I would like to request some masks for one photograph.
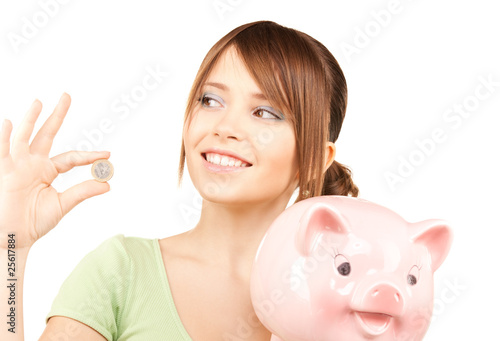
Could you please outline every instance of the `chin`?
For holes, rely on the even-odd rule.
[[[204,200],[216,204],[235,207],[242,206],[248,207],[252,205],[257,205],[263,203],[265,199],[261,198],[253,198],[247,195],[241,195],[241,192],[234,191],[232,190],[225,193],[209,190],[204,191],[200,191],[200,194]]]

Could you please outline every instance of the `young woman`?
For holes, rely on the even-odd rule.
[[[267,21],[245,24],[230,32],[213,46],[203,61],[190,92],[186,111],[179,171],[179,183],[186,163],[193,183],[203,198],[200,222],[189,232],[162,239],[149,239],[117,235],[107,240],[85,257],[63,284],[47,318],[47,326],[40,340],[258,340],[270,340],[270,334],[256,318],[250,299],[249,280],[251,266],[259,244],[270,223],[284,210],[295,189],[299,188],[298,201],[316,195],[357,195],[358,191],[347,168],[335,161],[335,146],[346,110],[347,90],[343,74],[335,59],[323,45],[304,33]],[[22,276],[27,255],[34,242],[53,228],[65,214],[81,201],[109,190],[109,184],[89,180],[58,194],[50,185],[58,174],[109,156],[109,152],[68,152],[48,159],[51,145],[69,107],[70,99],[65,93],[56,108],[29,145],[29,139],[41,108],[40,102],[34,101],[10,147],[11,123],[4,122],[0,134],[0,224],[2,257],[7,255],[9,234],[15,232],[17,254],[18,294],[22,296]],[[18,303],[17,318],[19,333],[0,332],[3,340],[22,340],[22,303]],[[4,301],[2,312],[9,309]]]

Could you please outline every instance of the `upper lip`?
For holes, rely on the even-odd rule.
[[[253,164],[238,154],[234,152],[217,148],[210,148],[203,151],[202,154],[213,153],[230,156],[230,157],[238,159],[250,165],[252,165]]]

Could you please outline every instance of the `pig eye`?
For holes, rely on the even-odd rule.
[[[416,284],[418,280],[419,276],[419,269],[415,264],[410,270],[407,276],[407,283],[412,286]]]
[[[337,254],[334,260],[335,266],[338,272],[343,276],[347,276],[349,275],[351,271],[351,267],[349,262],[346,257],[341,254]]]

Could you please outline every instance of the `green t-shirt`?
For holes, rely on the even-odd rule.
[[[125,237],[121,234],[107,239],[93,251],[86,255],[63,283],[45,320],[56,315],[72,318],[93,328],[109,341],[128,340],[126,341],[179,340],[192,341],[182,324],[174,304],[157,239],[148,239],[136,237]]]

